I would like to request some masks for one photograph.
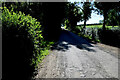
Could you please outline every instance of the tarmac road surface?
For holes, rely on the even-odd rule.
[[[83,38],[76,35],[71,32],[64,30],[63,30],[61,34],[60,38],[57,44],[53,46],[51,51],[50,49],[50,54],[44,58],[43,62],[39,65],[40,70],[39,68],[38,75],[37,74],[36,78],[118,78],[118,58],[116,56],[110,55],[114,53],[108,52],[106,52],[98,48],[96,44],[94,44],[90,43]]]

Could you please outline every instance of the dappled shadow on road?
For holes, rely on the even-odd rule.
[[[64,51],[68,50],[71,46],[67,43],[63,41],[64,42],[59,42],[53,45],[51,49],[52,50],[59,50]]]
[[[71,49],[71,45],[76,46],[78,49],[85,50],[92,52],[94,52],[96,51],[92,49],[89,47],[93,47],[90,42],[86,41],[84,38],[80,37],[73,33],[65,30],[62,30],[61,33],[59,40],[57,43],[55,43],[51,49],[52,50],[65,51],[69,49],[70,47]]]

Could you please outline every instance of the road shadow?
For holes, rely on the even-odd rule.
[[[85,50],[92,52],[95,52],[95,50],[89,48],[92,47],[93,47],[90,42],[89,42],[83,38],[78,36],[75,34],[71,32],[66,30],[62,30],[61,33],[59,40],[59,41],[54,44],[51,48],[51,50],[65,51],[69,49],[71,46],[69,45],[73,45],[77,47],[78,49]]]

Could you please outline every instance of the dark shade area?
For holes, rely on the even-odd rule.
[[[21,13],[17,14],[9,11],[6,7],[3,8],[2,19],[2,49],[3,57],[2,55],[3,63],[3,69],[2,74],[3,72],[3,80],[15,79],[16,80],[18,78],[22,80],[31,80],[29,79],[33,76],[33,72],[35,72],[35,68],[37,61],[37,55],[35,54],[41,54],[40,49],[41,48],[45,45],[41,42],[43,42],[43,39],[41,33],[42,32],[40,28],[41,26],[39,22],[38,22],[30,16],[25,16],[25,15]],[[35,63],[33,63],[33,60],[35,60]],[[42,44],[41,46],[39,45]]]
[[[98,32],[99,37],[101,42],[105,44],[113,46],[118,47],[120,48],[120,31],[118,30],[105,30],[99,29]]]
[[[30,59],[33,54],[33,45],[31,41],[24,35],[9,35],[7,36],[3,34],[2,37],[2,49],[3,53],[2,51],[3,57],[2,55],[3,59],[3,78],[4,80],[13,79],[18,79],[16,78],[22,79],[26,79],[26,80],[30,78],[32,76],[34,69],[35,68],[29,65],[31,63],[29,59]]]
[[[43,33],[44,38],[48,40],[54,40],[58,39],[61,31],[61,23],[64,17],[65,13],[65,8],[64,10],[66,3],[42,3],[43,5],[43,14],[44,12],[43,19],[43,24],[44,28]]]

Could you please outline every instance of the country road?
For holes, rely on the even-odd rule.
[[[40,64],[39,65],[40,70],[39,68],[38,75],[34,78],[118,78],[118,58],[117,54],[116,54],[118,50],[114,53],[111,51],[108,52],[99,48],[97,44],[94,44],[90,43],[81,37],[80,37],[76,35],[71,32],[63,30],[61,34],[60,38],[57,44],[53,46],[51,51],[50,49],[50,54],[44,58],[43,62]],[[113,54],[115,55],[112,55]]]

